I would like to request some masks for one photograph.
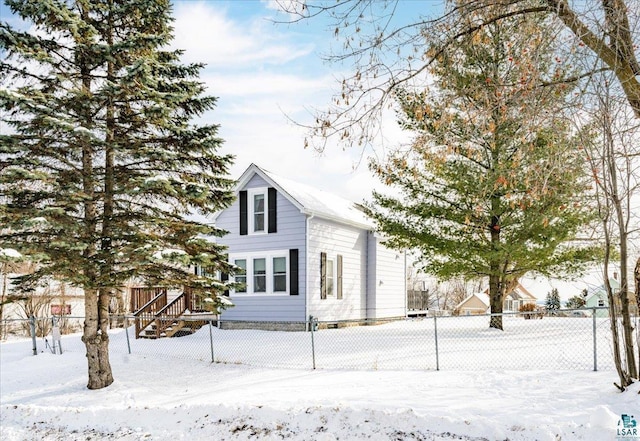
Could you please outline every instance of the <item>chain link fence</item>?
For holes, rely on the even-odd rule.
[[[194,322],[172,337],[150,338],[135,338],[134,317],[120,317],[117,322],[121,327],[110,330],[110,353],[188,359],[201,361],[275,368],[315,369],[400,370],[614,370],[611,337],[611,321],[606,315],[606,307],[575,310],[561,310],[552,315],[501,314],[504,331],[489,328],[490,315],[408,318],[403,320],[349,321],[322,322],[312,317],[306,322],[266,322],[250,323],[198,318],[184,318],[186,322]],[[17,343],[33,346],[34,354],[48,350],[56,353],[85,350],[79,334],[56,335],[54,319],[42,319],[3,321],[3,334],[28,336],[36,329],[31,340],[11,338]],[[39,335],[37,329],[49,329],[41,321],[51,321],[51,333]],[[26,327],[32,330],[25,334]],[[634,321],[637,328],[637,316]]]

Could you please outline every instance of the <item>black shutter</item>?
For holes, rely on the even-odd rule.
[[[222,283],[228,282],[229,278],[229,274],[221,271],[220,278]],[[225,296],[229,296],[229,290],[225,290],[223,294]],[[225,261],[229,260],[228,259],[228,254],[225,254],[224,257]]]
[[[298,249],[289,249],[289,270],[290,272],[289,277],[290,291],[290,295],[299,295],[299,287],[298,258],[299,256]]]
[[[240,231],[240,235],[247,235],[248,231],[248,220],[247,197],[247,190],[239,192],[240,216],[239,225]]]
[[[268,197],[267,201],[268,205],[268,233],[277,233],[277,192],[275,188],[270,187],[268,190]]]
[[[337,255],[337,299],[342,299],[343,297],[343,282],[342,284],[343,278],[343,259],[342,255]]]
[[[320,267],[320,283],[321,299],[327,299],[327,291],[326,274],[327,270],[326,265],[327,256],[325,252],[321,252]]]

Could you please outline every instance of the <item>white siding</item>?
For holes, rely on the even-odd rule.
[[[369,234],[369,284],[367,312],[369,318],[402,317],[406,315],[406,273],[404,253],[389,249],[380,243],[380,239],[373,234]]]
[[[298,249],[299,255],[299,295],[244,295],[240,294],[232,295],[231,299],[236,306],[222,312],[222,319],[233,320],[266,321],[274,320],[283,321],[306,321],[305,302],[305,280],[306,268],[305,245],[306,217],[282,194],[278,191],[277,198],[277,233],[250,235],[239,235],[239,201],[237,200],[219,215],[216,221],[218,227],[230,232],[217,242],[227,245],[229,254],[237,254],[258,252],[265,251]],[[243,189],[266,187],[270,186],[267,182],[255,174]]]
[[[309,286],[309,313],[321,321],[330,321],[352,319],[366,318],[366,273],[367,231],[331,221],[313,217],[309,222]],[[339,299],[335,296],[327,296],[327,299],[321,299],[320,288],[320,252],[326,252],[328,258],[333,258],[339,254],[343,256],[343,298]]]

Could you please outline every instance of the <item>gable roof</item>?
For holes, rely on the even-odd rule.
[[[468,296],[457,305],[456,305],[454,309],[458,309],[460,308],[474,297],[476,298],[484,305],[488,308],[490,307],[490,298],[488,293],[484,292],[477,292],[479,293],[474,293]]]
[[[263,169],[252,163],[237,181],[236,192],[244,188],[254,175],[258,175],[283,195],[304,214],[331,220],[369,230],[374,230],[374,224],[354,202],[307,185],[290,180]]]
[[[537,298],[519,282],[518,282],[516,286],[509,292],[505,294],[505,299],[509,297],[514,300],[537,300]],[[488,295],[489,291],[489,286],[482,292]]]
[[[585,299],[585,302],[589,302],[593,298],[595,297],[599,299],[606,299],[608,300],[606,288],[604,282],[602,284],[589,290],[588,294]],[[609,282],[611,287],[614,291],[616,290],[620,290],[620,284],[618,280],[614,278],[609,278]]]

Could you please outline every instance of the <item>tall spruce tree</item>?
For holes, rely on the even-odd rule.
[[[531,14],[486,25],[475,34],[462,37],[439,54],[430,72],[435,83],[423,91],[405,90],[397,94],[402,126],[416,134],[411,146],[397,151],[383,162],[374,162],[371,167],[384,183],[399,191],[400,195],[376,193],[367,208],[393,246],[419,249],[425,271],[445,279],[458,275],[488,278],[492,314],[502,312],[503,296],[527,272],[547,274],[576,269],[596,254],[571,242],[590,217],[585,201],[585,168],[577,145],[570,132],[571,125],[562,111],[569,89],[560,81],[564,75],[554,57],[550,30],[540,17]],[[500,13],[490,8],[460,19],[482,22],[482,13]],[[489,322],[491,327],[502,329],[502,318],[494,315]],[[538,87],[541,81],[549,87]]]
[[[2,123],[11,128],[0,134],[0,246],[8,245],[39,264],[36,272],[19,280],[25,289],[49,275],[85,289],[85,321],[83,338],[88,357],[88,389],[107,387],[113,380],[108,354],[108,306],[111,298],[131,276],[167,286],[191,286],[222,290],[222,284],[211,277],[195,275],[188,267],[195,264],[215,269],[228,270],[223,248],[204,238],[224,233],[214,227],[190,219],[189,213],[208,214],[230,205],[232,181],[227,177],[232,158],[218,153],[221,144],[216,125],[192,125],[191,120],[214,107],[217,99],[204,95],[205,87],[198,79],[202,64],[180,64],[181,51],[168,49],[172,36],[170,0],[50,0],[6,0],[13,13],[32,25],[30,31],[21,31],[5,23],[0,24],[0,63]]]

